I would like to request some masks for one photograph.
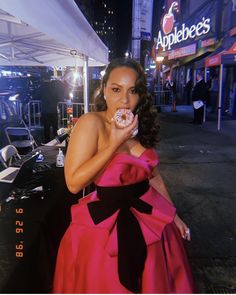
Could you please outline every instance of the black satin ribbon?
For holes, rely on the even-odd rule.
[[[88,203],[88,209],[93,220],[94,224],[98,224],[115,213],[119,208],[120,210],[117,219],[118,252],[118,271],[120,282],[129,290],[134,293],[141,293],[141,280],[147,253],[147,247],[138,221],[130,209],[130,206],[143,213],[151,214],[152,206],[138,198],[148,191],[149,187],[149,181],[147,180],[142,181],[142,182],[124,186],[114,187],[104,187],[98,186],[96,187],[99,200]]]

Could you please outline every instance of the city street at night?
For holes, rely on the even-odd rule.
[[[236,0],[4,0],[0,0],[0,293],[17,294],[236,294],[236,46]]]
[[[236,293],[236,288],[236,220],[235,216],[236,200],[236,184],[235,180],[236,170],[236,155],[235,150],[236,140],[235,136],[236,128],[236,122],[231,120],[223,122],[221,131],[217,131],[217,122],[207,122],[202,126],[198,126],[188,123],[191,119],[192,111],[190,107],[180,106],[176,108],[179,112],[172,112],[168,109],[160,114],[161,122],[161,134],[162,138],[158,151],[160,158],[160,168],[178,212],[191,229],[191,242],[186,242],[189,256],[199,293]]]

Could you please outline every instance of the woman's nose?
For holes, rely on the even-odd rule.
[[[129,101],[129,96],[128,92],[123,92],[122,94],[121,101],[122,99],[122,103],[127,104]]]

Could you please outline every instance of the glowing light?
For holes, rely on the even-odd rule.
[[[2,70],[1,72],[3,76],[9,76],[13,73],[10,71]]]
[[[19,94],[14,94],[16,95],[13,95],[9,97],[9,101],[16,101],[17,97],[18,99]]]
[[[73,75],[74,79],[80,78],[78,77],[80,76],[78,72],[74,72]]]
[[[64,76],[64,80],[67,81],[68,84],[73,87],[79,87],[83,85],[83,78],[81,74],[78,70],[74,71],[71,71],[67,72]]]
[[[105,70],[102,70],[100,73],[100,74],[102,78],[105,74]]]
[[[163,61],[164,59],[164,57],[162,56],[156,56],[156,61],[159,63]]]
[[[73,99],[73,93],[71,91],[69,94],[70,99]]]

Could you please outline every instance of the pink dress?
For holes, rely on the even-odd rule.
[[[53,293],[133,293],[120,282],[118,271],[117,217],[119,213],[119,208],[110,216],[99,223],[95,224],[90,214],[87,204],[99,200],[96,190],[71,207],[72,220],[70,225],[62,238],[58,252],[53,289]],[[141,281],[141,293],[194,293],[194,286],[191,271],[188,262],[180,233],[173,221],[176,210],[170,203],[155,190],[151,186],[139,199],[152,206],[151,213],[147,214],[139,211],[131,206],[129,209],[138,221],[146,245],[147,251]],[[106,167],[102,174],[96,181],[96,185],[110,187],[122,186],[137,183],[152,177],[152,170],[158,163],[156,152],[152,149],[147,149],[139,158],[125,153],[117,153]]]

